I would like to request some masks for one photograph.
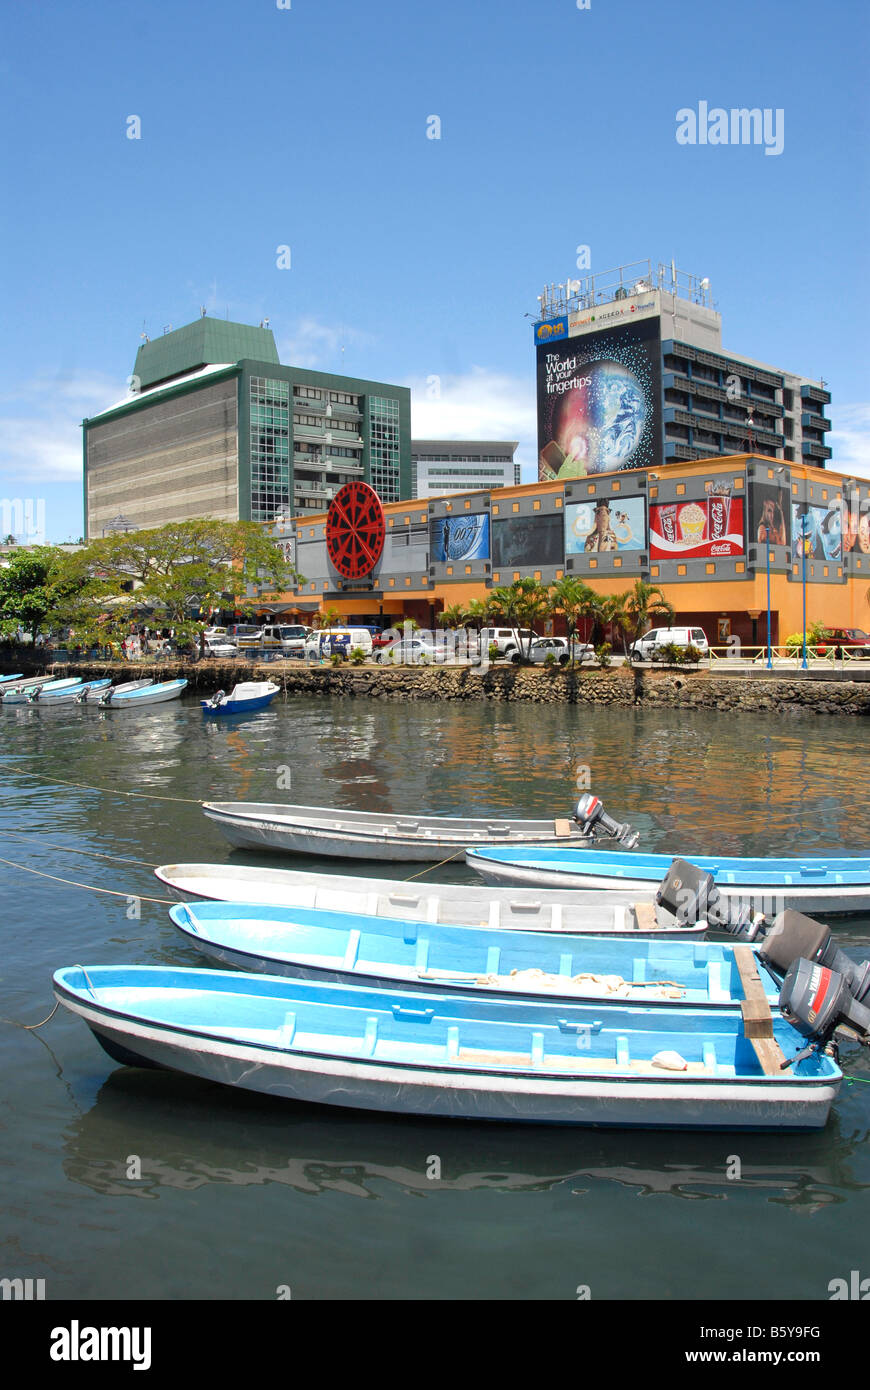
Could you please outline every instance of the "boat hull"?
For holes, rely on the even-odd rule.
[[[179,698],[188,683],[186,679],[180,679],[112,697],[108,701],[99,700],[100,708],[130,710],[163,703]]]
[[[553,821],[480,820],[431,816],[379,816],[362,812],[344,812],[333,816],[319,808],[250,803],[204,803],[203,814],[216,823],[228,841],[237,847],[330,857],[430,863],[462,853],[470,845],[504,843],[513,839],[522,844],[561,845],[568,839],[579,846],[592,843],[576,826],[569,837],[558,836]]]
[[[471,849],[465,860],[486,883],[501,886],[514,885],[520,888],[564,891],[569,888],[605,893],[627,893],[638,903],[653,901],[661,879],[672,861],[669,856],[660,856],[661,864],[651,875],[634,875],[628,867],[619,876],[597,873],[592,866],[558,867],[540,861],[491,857],[484,849],[480,854]],[[730,883],[714,873],[715,884],[724,899],[733,904],[745,905],[772,918],[788,908],[812,915],[844,915],[870,912],[870,864],[868,860],[868,879],[861,883],[782,882],[748,881]],[[704,866],[703,861],[688,856],[692,862]]]
[[[228,865],[192,864],[164,865],[155,870],[156,877],[176,891],[216,901],[257,903],[265,906],[313,908],[452,925],[483,925],[521,930],[617,935],[626,935],[636,940],[702,938],[707,928],[705,923],[679,928],[669,914],[647,902],[647,913],[637,914],[634,895],[619,890],[608,894],[587,890],[564,890],[558,893],[527,889],[419,882]]]
[[[453,1064],[407,1063],[315,1051],[296,1035],[296,1014],[313,986],[263,977],[228,976],[212,971],[210,988],[231,1007],[226,992],[233,984],[244,1009],[260,985],[274,1021],[286,1007],[284,1028],[262,1029],[264,1041],[227,1035],[226,1011],[218,1012],[219,1025],[194,1017],[203,990],[194,982],[208,973],[141,967],[73,967],[55,974],[55,992],[59,1001],[85,1021],[110,1055],[285,1099],[378,1112],[522,1123],[688,1130],[812,1130],[824,1127],[842,1075],[827,1057],[801,1064],[777,1077],[662,1072],[652,1075],[649,1062],[600,1063],[602,1074],[596,1074],[596,1060],[571,1060],[561,1074],[537,1073],[519,1067],[512,1052],[492,1053],[493,1065],[485,1071],[458,1052]],[[150,971],[156,982],[173,975],[188,1015],[180,1022],[168,1022],[141,1006],[142,987],[122,988],[117,995],[104,984],[110,973],[139,980]],[[368,1009],[413,1014],[404,1002],[413,996],[321,987],[316,993],[333,1010],[345,1008],[349,996],[360,1013]],[[719,1019],[707,1026],[706,1047],[714,1046],[708,1035],[715,1032],[727,1050],[726,1030]],[[511,1018],[505,1044],[517,1046],[525,1029]],[[157,1011],[166,1010],[167,984],[156,984]],[[542,1005],[534,1005],[532,1027],[539,1027]],[[486,1008],[516,1011],[519,1006],[488,1003]],[[416,1034],[432,1020],[407,1025]],[[378,1018],[373,1016],[372,1046],[374,1050]]]

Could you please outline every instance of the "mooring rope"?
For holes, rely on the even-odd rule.
[[[95,885],[67,879],[38,870],[26,865],[0,857],[0,863],[17,868],[23,871],[61,883],[67,886],[73,886],[103,894],[121,897],[126,899],[134,898],[140,901],[176,906],[179,900],[151,897],[138,893],[127,893],[117,890],[113,890]]]
[[[191,804],[204,805],[203,800],[196,798],[185,798],[96,786],[91,784],[83,784],[58,778],[48,774],[41,774],[25,769],[11,766],[7,769],[22,775],[39,778],[60,785],[65,785],[81,789],[94,790],[107,794],[131,797],[136,797]]]
[[[61,845],[42,839],[40,831],[14,831],[0,826],[0,836],[18,838],[26,841],[32,836],[38,836],[40,846],[68,853],[76,853],[120,863],[126,863],[149,868],[156,868],[160,865],[147,861],[142,861],[129,857],[112,855],[82,848]]]

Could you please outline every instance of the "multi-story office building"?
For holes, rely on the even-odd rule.
[[[825,384],[722,348],[722,318],[711,303],[709,282],[660,264],[655,271],[648,261],[547,288],[538,298],[541,317],[534,330],[538,354],[539,478],[580,477],[617,468],[653,467],[710,456],[754,452],[786,462],[824,467],[832,452],[825,439],[831,425],[824,412],[831,398]]]
[[[271,330],[205,317],[141,346],[136,356],[132,393],[116,405],[83,422],[85,525],[89,539],[117,529],[141,529],[196,517],[272,522],[276,516],[321,511],[344,482],[357,478],[368,482],[387,503],[411,496],[410,393],[406,387],[281,365]]]
[[[411,440],[411,497],[418,498],[443,495],[455,491],[467,491],[476,488],[490,489],[520,484],[520,465],[513,463],[518,441],[481,441]]]

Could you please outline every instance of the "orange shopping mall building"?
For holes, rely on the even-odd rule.
[[[374,494],[357,497],[355,514],[340,493],[327,512],[276,523],[273,530],[304,580],[292,594],[264,597],[256,611],[308,622],[316,610],[332,609],[344,622],[392,627],[411,617],[423,628],[434,628],[443,609],[487,597],[492,589],[529,575],[547,584],[572,575],[603,595],[630,589],[638,577],[659,587],[675,610],[675,624],[701,627],[714,648],[737,638],[746,645],[766,642],[768,605],[773,645],[802,630],[803,619],[833,627],[870,628],[870,481],[846,477],[825,469],[744,454],[667,464],[660,471],[632,470],[381,505]]]

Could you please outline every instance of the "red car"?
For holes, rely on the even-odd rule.
[[[870,635],[860,629],[845,629],[835,628],[826,630],[825,642],[819,644],[816,649],[819,656],[823,656],[833,647],[837,656],[842,656],[845,651],[852,657],[863,658],[870,658]]]

